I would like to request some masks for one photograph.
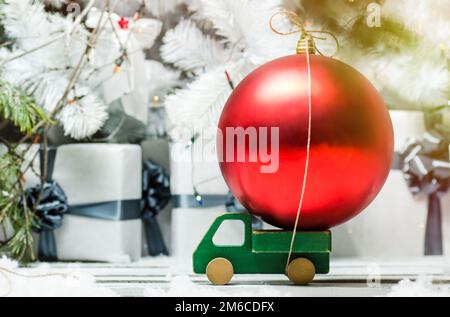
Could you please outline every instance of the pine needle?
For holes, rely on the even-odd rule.
[[[32,98],[23,93],[20,89],[5,81],[0,81],[0,118],[9,120],[24,133],[30,133],[37,122],[46,118],[46,114],[41,108],[37,106]]]

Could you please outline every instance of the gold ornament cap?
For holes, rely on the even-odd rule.
[[[300,40],[297,43],[296,53],[299,54],[306,54],[307,52],[310,54],[316,54],[316,50],[315,46],[314,41],[311,35],[307,33],[302,33]]]
[[[336,36],[332,33],[328,31],[320,30],[306,30],[304,21],[294,12],[289,11],[280,11],[275,13],[270,17],[269,24],[270,29],[275,33],[283,36],[299,33],[302,35],[297,43],[296,53],[299,54],[318,54],[324,56],[333,57],[339,50],[339,42]],[[336,52],[332,55],[325,55],[317,48],[315,44],[314,39],[320,39],[325,40],[325,38],[318,37],[313,34],[321,34],[330,36],[334,41],[336,45]],[[273,18],[278,15],[285,15],[291,22],[296,28],[292,30],[288,31],[281,31],[276,28],[273,23]]]

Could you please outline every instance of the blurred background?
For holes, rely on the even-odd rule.
[[[220,173],[215,154],[215,129],[224,104],[235,86],[253,69],[277,57],[294,54],[299,34],[281,36],[270,30],[269,21],[273,14],[283,9],[292,11],[299,15],[308,30],[327,30],[340,42],[338,51],[332,37],[326,35],[316,40],[317,48],[325,55],[332,55],[357,69],[369,79],[383,96],[394,126],[396,156],[386,184],[374,202],[356,218],[333,229],[333,256],[372,259],[387,259],[450,255],[450,199],[449,188],[450,91],[450,2],[446,0],[213,0],[154,0],[66,1],[62,0],[24,1],[0,0],[0,140],[2,144],[0,166],[1,251],[18,259],[77,260],[120,262],[137,261],[141,256],[165,254],[189,257],[214,219],[225,211],[243,211],[243,207],[231,195]],[[274,22],[279,30],[289,31],[294,27],[287,17],[279,16]],[[232,239],[239,228],[229,227],[225,234]],[[255,217],[254,228],[268,227]],[[39,187],[38,193],[26,190]]]

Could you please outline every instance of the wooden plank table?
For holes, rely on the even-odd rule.
[[[410,279],[414,280],[421,275],[433,276],[433,283],[446,286],[450,285],[450,268],[449,261],[445,258],[437,257],[400,261],[370,261],[351,259],[336,259],[331,261],[331,272],[327,275],[318,275],[313,283],[307,286],[292,286],[284,275],[234,275],[231,285],[223,286],[211,286],[205,276],[193,274],[189,259],[178,259],[167,257],[158,258],[146,258],[137,263],[129,264],[73,263],[57,263],[50,266],[52,271],[78,270],[83,273],[92,274],[95,278],[97,285],[110,289],[120,296],[217,296],[221,297],[270,296],[381,296],[389,294],[393,286],[403,279]]]

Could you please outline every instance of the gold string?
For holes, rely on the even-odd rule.
[[[307,69],[308,85],[308,131],[307,138],[306,155],[304,172],[302,184],[301,193],[296,216],[293,232],[290,244],[290,247],[286,264],[285,269],[286,273],[288,268],[293,251],[293,248],[297,231],[297,228],[299,221],[305,193],[308,173],[310,157],[312,126],[312,82],[311,78],[310,55],[308,47],[306,50]]]
[[[285,36],[300,33],[301,35],[300,41],[308,37],[312,39],[312,43],[314,50],[318,53],[323,56],[334,57],[339,52],[340,48],[339,40],[337,38],[333,33],[325,30],[307,30],[304,22],[301,17],[294,12],[285,10],[286,11],[279,11],[275,13],[270,17],[269,24],[270,29],[276,34]],[[326,35],[330,36],[335,43],[336,47],[335,52],[331,55],[325,55],[316,45],[313,39],[326,40],[326,37],[322,37],[313,34],[319,34]],[[279,15],[285,15],[296,28],[290,31],[284,32],[277,29],[276,28],[273,23],[274,18]]]
[[[12,291],[12,284],[11,280],[8,276],[7,274],[14,275],[16,276],[30,279],[35,278],[56,277],[63,277],[67,278],[68,277],[77,278],[79,277],[73,274],[63,273],[47,273],[31,275],[22,274],[8,269],[4,267],[0,266],[0,276],[4,276],[3,277],[6,281],[8,285],[7,292],[4,293],[6,294],[0,294],[0,297],[5,297],[9,295]]]
[[[336,43],[337,51],[339,50],[339,44],[337,38],[332,33],[325,31],[307,31],[305,28],[305,24],[299,16],[293,12],[289,11],[281,11],[272,15],[269,23],[271,30],[280,35],[288,35],[297,33],[301,33],[301,37],[297,49],[298,54],[301,47],[302,53],[306,53],[308,86],[308,128],[305,165],[299,202],[297,209],[296,217],[290,243],[289,251],[285,267],[285,271],[287,275],[288,268],[293,252],[294,244],[295,240],[306,189],[310,157],[312,130],[312,84],[310,58],[310,46],[321,55],[324,54],[316,48],[313,38],[322,39],[311,34],[312,33],[330,34]],[[273,25],[273,18],[280,14],[285,14],[298,29],[286,32],[282,32],[276,29]]]

